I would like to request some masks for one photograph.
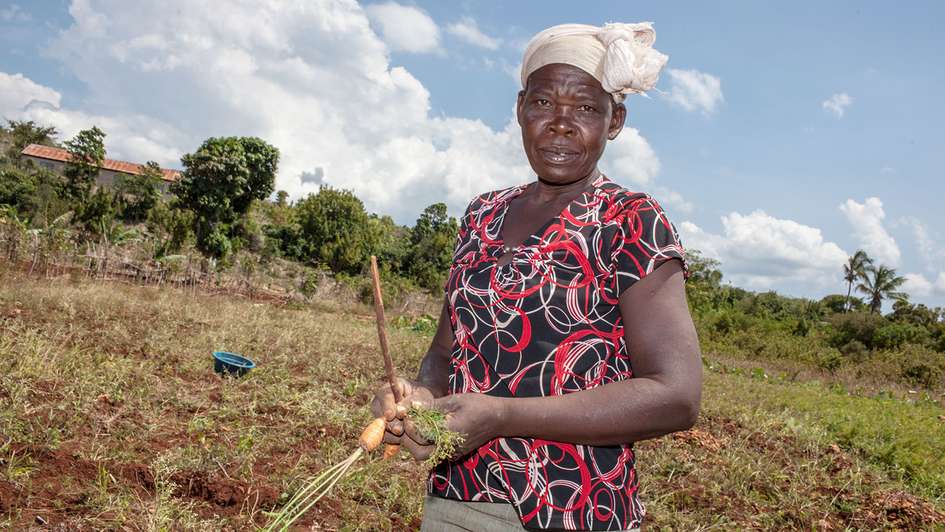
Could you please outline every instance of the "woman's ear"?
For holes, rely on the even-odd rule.
[[[608,140],[615,140],[622,130],[624,126],[627,114],[627,110],[624,104],[612,101],[612,114],[608,132]]]
[[[522,125],[521,117],[521,113],[525,95],[525,89],[518,91],[517,97],[516,112],[516,117],[519,125]]]

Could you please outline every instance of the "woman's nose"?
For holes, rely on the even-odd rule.
[[[571,120],[566,111],[558,110],[553,119],[549,124],[549,130],[554,133],[565,136],[571,136],[574,132],[574,127]]]

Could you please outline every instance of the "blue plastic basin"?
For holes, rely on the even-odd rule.
[[[214,371],[224,376],[229,375],[240,377],[244,375],[249,371],[255,367],[254,362],[246,357],[233,353],[219,351],[213,352],[214,364]]]

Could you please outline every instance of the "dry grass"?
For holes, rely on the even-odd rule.
[[[265,512],[281,507],[311,474],[348,456],[370,414],[365,406],[382,374],[371,310],[356,305],[292,308],[173,290],[86,282],[32,280],[0,271],[0,474],[0,527],[22,529],[42,521],[69,529],[194,530],[246,530],[266,523]],[[933,484],[896,473],[896,455],[890,465],[876,460],[866,439],[841,439],[831,422],[846,407],[862,409],[855,399],[832,398],[827,414],[814,412],[811,401],[829,390],[798,383],[771,384],[745,376],[707,372],[704,414],[695,430],[638,446],[644,497],[651,512],[650,527],[672,529],[885,529],[941,529],[945,523]],[[420,516],[424,475],[421,466],[405,460],[364,463],[305,518],[302,529],[317,525],[324,530],[414,529]],[[405,373],[412,373],[429,341],[429,335],[404,327],[390,329],[395,364]],[[210,352],[221,349],[243,353],[256,361],[258,368],[242,379],[221,379],[213,373]],[[939,423],[934,404],[909,423]],[[903,434],[924,434],[910,425]]]

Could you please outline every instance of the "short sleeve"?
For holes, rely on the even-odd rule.
[[[636,282],[643,278],[667,260],[680,259],[686,278],[688,274],[685,256],[685,251],[680,242],[677,230],[667,217],[658,202],[650,196],[641,194],[628,200],[615,219],[616,227],[611,243],[611,260],[610,279],[605,288],[613,299],[618,299],[622,293]]]

